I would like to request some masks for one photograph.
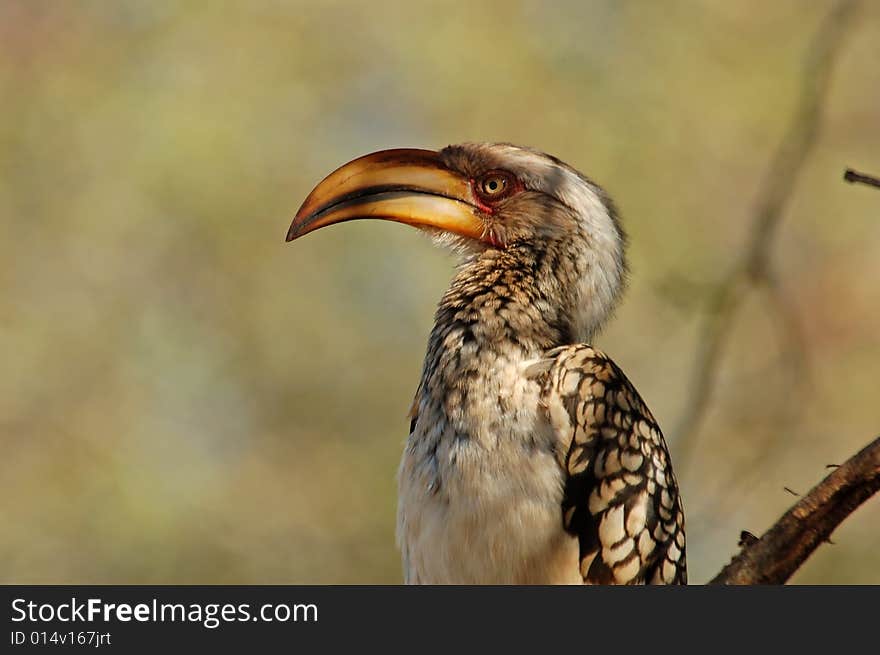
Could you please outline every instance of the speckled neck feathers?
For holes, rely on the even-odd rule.
[[[559,292],[559,283],[555,273],[559,264],[556,249],[536,251],[527,245],[520,245],[504,250],[487,250],[462,265],[439,303],[434,328],[431,335],[429,353],[442,344],[445,334],[453,327],[462,329],[466,341],[475,340],[481,347],[491,349],[508,343],[528,351],[541,350],[572,341],[572,321],[555,297]]]

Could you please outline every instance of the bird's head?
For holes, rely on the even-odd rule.
[[[310,193],[295,216],[286,238],[290,241],[322,227],[350,220],[372,218],[401,222],[427,231],[439,242],[466,254],[467,260],[479,265],[480,270],[493,267],[530,266],[536,283],[561,306],[571,324],[572,335],[581,339],[590,338],[612,309],[623,287],[625,276],[625,237],[610,199],[600,187],[563,162],[542,152],[507,144],[464,143],[439,150],[395,149],[373,153],[349,162],[330,174]]]

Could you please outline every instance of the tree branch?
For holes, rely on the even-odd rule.
[[[870,175],[858,172],[848,167],[844,174],[844,180],[851,183],[860,183],[880,188],[880,178],[875,177]]]
[[[880,436],[861,451],[836,469],[789,510],[759,539],[742,539],[743,549],[709,584],[743,585],[750,584],[783,584],[792,575],[820,544],[828,540],[835,528],[858,507],[880,489]]]

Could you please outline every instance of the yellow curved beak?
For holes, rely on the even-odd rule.
[[[484,235],[484,228],[468,180],[459,174],[446,168],[435,151],[414,149],[394,149],[376,152],[356,159],[344,165],[322,180],[308,196],[298,211],[288,231],[286,240],[290,241],[322,227],[346,221],[373,218],[399,222],[418,227],[435,228],[480,241]]]

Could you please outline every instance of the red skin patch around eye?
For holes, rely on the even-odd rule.
[[[496,210],[494,205],[489,204],[483,200],[477,190],[475,178],[469,178],[469,182],[472,194],[475,200],[477,205],[481,210],[490,215],[494,214]],[[512,183],[512,189],[497,200],[500,201],[506,199],[522,191],[524,187],[522,183],[519,179],[513,178]]]
[[[476,191],[475,182],[474,178],[470,178],[469,181],[472,193],[478,207],[484,212],[491,215],[495,211],[493,207],[484,203]]]
[[[524,190],[524,186],[520,180],[513,176],[508,174],[508,180],[510,180],[511,188],[494,202],[484,200],[480,193],[477,190],[477,181],[473,178],[469,178],[469,183],[472,195],[477,207],[484,213],[491,216],[495,214],[497,209],[497,203],[506,199]],[[485,242],[496,248],[505,248],[506,244],[502,241],[498,239],[493,230],[487,229],[483,237]]]

